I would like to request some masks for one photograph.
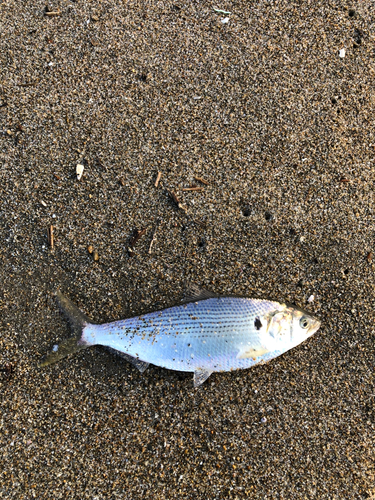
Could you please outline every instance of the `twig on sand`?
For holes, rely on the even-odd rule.
[[[204,191],[204,188],[195,186],[196,187],[184,188],[183,187],[182,191],[191,191],[200,192]]]
[[[167,190],[170,197],[171,197],[178,207],[180,209],[186,213],[187,213],[187,211],[186,207],[183,206],[177,196],[173,191]]]
[[[194,176],[194,179],[206,185],[209,185],[209,182],[208,182],[202,178],[197,176]]]
[[[130,240],[128,249],[128,253],[131,258],[134,254],[134,247],[138,240],[146,233],[147,229],[148,228],[143,228],[139,230],[135,229],[133,235]]]
[[[52,224],[48,229],[48,242],[52,250],[53,248],[54,250],[54,230]]]
[[[151,240],[148,252],[150,255],[152,252],[152,248],[156,240],[156,234],[158,227],[160,223],[160,221],[158,221],[156,225],[152,236],[152,240]]]
[[[159,182],[161,178],[162,174],[163,173],[159,172],[158,173],[155,183],[155,187],[158,187]]]

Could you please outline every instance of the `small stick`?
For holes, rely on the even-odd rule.
[[[182,191],[194,191],[199,192],[204,191],[204,188],[200,187],[192,187],[188,188],[183,188]]]
[[[192,221],[198,225],[199,225],[204,228],[206,227],[206,222],[198,220],[199,219],[192,219]]]
[[[143,228],[140,230],[135,229],[135,230],[131,239],[130,239],[128,251],[129,256],[132,257],[134,254],[134,247],[138,240],[146,233],[147,229],[148,228]]]
[[[48,230],[48,241],[51,248],[52,250],[54,247],[54,237],[53,226],[51,225]]]
[[[177,196],[173,191],[167,190],[170,196],[177,205],[179,209],[183,210],[186,214],[187,213],[187,209],[183,206]]]
[[[369,263],[372,259],[372,256],[373,254],[371,250],[367,255],[367,260]]]
[[[342,178],[341,177],[340,182],[347,183],[351,182],[350,181],[350,180],[346,178]]]
[[[158,227],[159,223],[158,222],[153,233],[152,240],[151,240],[148,253],[151,254],[152,252],[152,248],[154,243],[156,239],[156,234]]]
[[[61,14],[61,12],[59,11],[51,11],[49,12],[45,12],[45,15],[48,16],[52,17],[53,16],[57,16]]]
[[[162,174],[159,170],[155,183],[155,187],[158,187],[158,185],[162,175]]]
[[[200,177],[196,176],[193,176],[195,180],[196,180],[206,185],[209,185],[209,183],[205,180]]]
[[[32,82],[18,83],[17,85],[21,87],[27,87],[37,85],[38,82],[39,84],[39,79],[36,80]]]
[[[216,13],[227,14],[231,14],[231,12],[222,10],[222,9],[213,8],[213,9]]]

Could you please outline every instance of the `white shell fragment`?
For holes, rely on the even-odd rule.
[[[314,302],[314,298],[315,299],[314,295],[312,295],[308,298],[307,302],[310,303]]]
[[[340,50],[339,53],[339,57],[341,58],[345,58],[346,52],[346,51],[344,48]]]
[[[226,17],[220,21],[224,24],[230,23],[229,22],[230,18],[228,17]]]
[[[82,176],[84,169],[84,165],[80,164],[77,164],[76,169],[77,180],[80,180]]]

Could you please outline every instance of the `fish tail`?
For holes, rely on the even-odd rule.
[[[42,358],[38,365],[39,368],[50,365],[69,355],[77,352],[90,346],[91,344],[85,341],[82,337],[83,329],[88,325],[93,323],[91,321],[86,315],[80,311],[76,305],[67,298],[59,291],[56,291],[56,297],[62,311],[67,317],[71,325],[73,336],[63,341],[54,347],[52,351]]]

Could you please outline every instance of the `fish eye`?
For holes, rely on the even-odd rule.
[[[305,317],[304,316],[300,319],[299,323],[302,329],[304,329],[308,328],[309,324],[309,320]]]

